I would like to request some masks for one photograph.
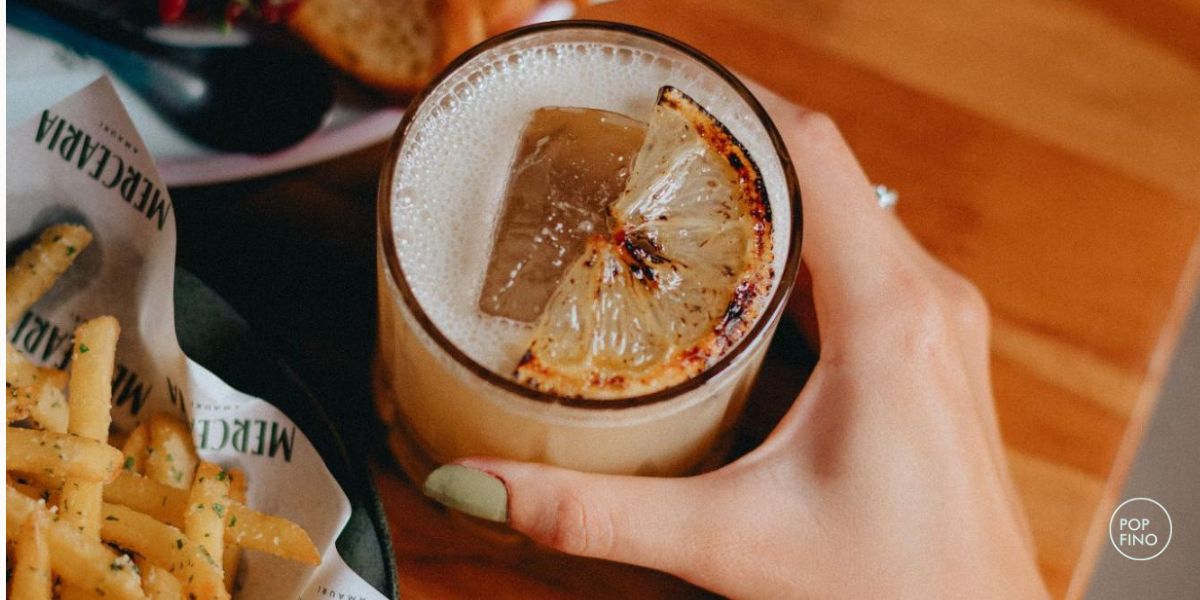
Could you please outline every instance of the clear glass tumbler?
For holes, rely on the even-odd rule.
[[[543,462],[593,472],[676,476],[695,469],[701,460],[714,453],[741,411],[787,301],[800,261],[801,216],[799,191],[789,157],[775,127],[761,105],[735,76],[705,55],[673,39],[640,28],[607,22],[564,21],[519,29],[484,42],[455,61],[413,102],[394,136],[383,170],[378,197],[377,259],[379,315],[375,378],[377,409],[390,430],[389,444],[407,473],[419,482],[438,464],[473,454]],[[434,268],[416,261],[449,261],[435,268],[470,272],[463,263],[481,259],[459,248],[459,240],[423,241],[406,211],[430,210],[445,202],[468,202],[480,221],[470,229],[485,238],[498,209],[512,155],[481,155],[468,143],[461,151],[428,156],[428,139],[453,140],[479,130],[481,119],[488,119],[489,134],[517,141],[525,114],[541,105],[584,106],[616,111],[647,120],[660,84],[678,86],[715,114],[744,144],[758,164],[770,198],[775,232],[775,282],[772,294],[756,323],[740,342],[703,373],[683,383],[651,394],[617,400],[594,400],[554,396],[532,390],[482,365],[473,349],[457,344],[446,331],[458,325],[430,316],[429,297],[405,273]],[[469,194],[440,198],[437,181],[458,185],[467,177],[485,182]],[[499,74],[519,83],[520,93],[499,94],[488,82]],[[418,169],[439,174],[432,184],[414,185]],[[461,294],[478,293],[478,281],[463,281]],[[571,57],[580,51],[595,63],[583,64]],[[604,93],[588,98],[588,90],[604,89]],[[608,77],[599,88],[596,77]]]

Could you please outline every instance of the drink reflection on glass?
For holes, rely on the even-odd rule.
[[[466,54],[413,103],[393,140],[379,190],[378,252],[379,318],[376,395],[395,455],[418,482],[438,464],[473,454],[545,462],[593,472],[667,475],[688,472],[712,451],[740,412],[782,311],[800,260],[800,203],[794,175],[780,138],[760,105],[732,75],[703,55],[661,35],[612,23],[564,22],[527,28],[495,38]]]

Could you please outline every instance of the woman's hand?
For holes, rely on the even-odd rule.
[[[693,477],[669,479],[585,474],[543,465],[482,458],[464,459],[457,464],[492,475],[493,493],[507,496],[507,521],[539,543],[570,553],[636,564],[668,572],[720,594],[737,598],[824,597],[879,598],[1038,598],[1047,595],[1038,574],[1028,527],[1012,484],[999,433],[989,381],[987,308],[977,289],[924,251],[889,212],[878,209],[872,187],[830,118],[788,104],[767,91],[755,89],[783,134],[796,168],[804,202],[805,260],[810,270],[821,345],[820,360],[793,407],[761,447],[721,470]]]

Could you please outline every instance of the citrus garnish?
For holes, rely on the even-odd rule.
[[[561,396],[612,399],[651,393],[680,383],[700,373],[738,342],[754,322],[771,287],[773,247],[771,215],[766,190],[757,167],[744,148],[717,119],[685,94],[670,86],[661,88],[645,139],[622,195],[610,206],[611,232],[591,237],[582,255],[566,272],[536,324],[533,339],[516,370],[516,380],[532,388]]]

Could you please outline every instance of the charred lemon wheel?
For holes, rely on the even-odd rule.
[[[516,370],[517,380],[531,388],[563,396],[596,399],[611,399],[648,394],[680,383],[698,374],[739,341],[753,323],[772,284],[772,225],[767,194],[756,164],[724,125],[687,95],[672,87],[661,88],[653,116],[624,192],[610,208],[612,231],[589,239],[584,253],[567,271],[536,324],[533,339]]]

